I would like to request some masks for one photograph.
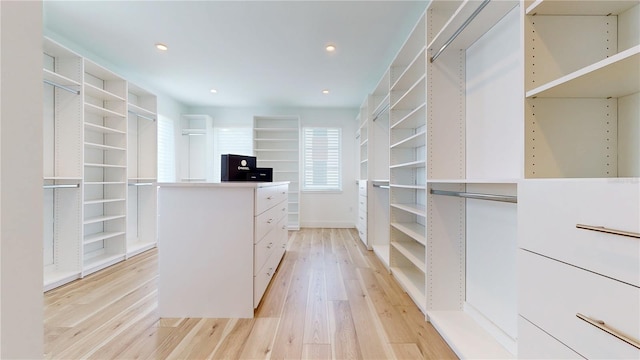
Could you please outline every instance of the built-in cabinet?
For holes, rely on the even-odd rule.
[[[43,241],[44,255],[44,289],[48,290],[111,265],[141,251],[156,246],[156,199],[154,186],[156,179],[156,126],[155,122],[156,104],[155,96],[128,82],[123,78],[46,38],[43,43],[44,63],[43,77],[45,85],[44,108],[44,215],[45,232]],[[127,189],[129,183],[148,184],[149,191],[145,194]],[[139,124],[140,117],[145,117],[146,124]]]
[[[159,256],[158,312],[160,317],[173,318],[179,317],[214,318],[252,318],[285,253],[288,241],[288,184],[284,182],[273,183],[259,182],[184,183],[161,183],[159,189],[159,241],[163,244]]]
[[[425,204],[426,198],[426,159],[425,155],[426,135],[425,113],[426,107],[425,40],[425,18],[423,15],[390,65],[390,104],[389,159],[390,185],[390,267],[393,275],[422,311],[426,311],[426,264],[425,260],[426,232],[425,228],[426,222]]]
[[[640,1],[524,1],[525,105],[524,122],[524,179],[519,186],[519,344],[519,355],[528,358],[640,358],[640,61]]]
[[[157,131],[157,97],[132,83],[128,83],[128,124],[127,135],[128,139],[127,150],[128,157],[127,166],[127,180],[128,184],[127,197],[127,252],[128,256],[134,255],[155,246],[157,237]]]
[[[83,61],[82,57],[55,43],[46,39],[43,43],[43,64],[44,94],[43,139],[44,209],[43,213],[44,225],[43,250],[44,258],[44,284],[45,290],[81,277],[82,271],[82,242],[81,238],[82,210],[83,146],[82,82],[83,78]]]
[[[197,182],[214,181],[214,170],[213,166],[214,162],[213,158],[214,154],[213,139],[214,135],[213,128],[213,120],[209,115],[199,114],[184,114],[181,118],[181,145],[180,180],[186,182]]]
[[[254,116],[254,153],[257,158],[257,167],[273,168],[273,182],[284,181],[289,182],[288,207],[288,228],[297,231],[300,227],[300,201],[301,175],[300,168],[301,164],[300,129],[300,121],[298,116]]]
[[[639,358],[640,336],[640,242],[640,100],[640,10],[639,1],[434,1],[430,4],[389,67],[389,113],[390,237],[389,256],[391,272],[460,358]],[[368,169],[378,161],[371,153],[371,135],[369,131],[367,161]],[[367,107],[379,106],[368,97]]]
[[[360,179],[358,183],[359,190],[357,227],[360,238],[367,248],[374,251],[387,268],[389,264],[389,190],[389,154],[388,150],[389,138],[389,75],[387,71],[380,80],[373,92],[366,97],[361,106],[357,119],[360,125],[356,135],[356,140],[359,145],[359,161]]]

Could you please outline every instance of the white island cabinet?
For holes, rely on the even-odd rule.
[[[284,254],[287,243],[288,182],[264,183],[239,182],[235,183],[159,183],[158,202],[159,206],[159,279],[158,300],[160,317],[169,318],[193,317],[200,318],[252,318],[259,303]]]

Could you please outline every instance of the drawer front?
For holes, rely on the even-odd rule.
[[[256,274],[254,277],[254,308],[257,308],[263,296],[265,291],[269,284],[276,270],[284,252],[284,251],[277,248],[274,251],[262,267]]]
[[[366,212],[367,206],[367,197],[362,195],[359,195],[359,197],[358,202],[359,200],[358,207],[360,209],[364,209]]]
[[[524,181],[518,187],[519,247],[527,249],[640,287],[640,239],[577,228],[577,224],[590,225],[622,230],[629,232],[640,233],[640,184],[623,179],[588,179],[590,180]]]
[[[365,180],[359,180],[358,182],[359,194],[365,196],[366,198],[367,192],[367,181]]]
[[[255,217],[255,233],[254,242],[256,243],[262,240],[263,237],[276,227],[277,224],[282,215],[282,210],[280,206],[273,206],[273,207]]]
[[[584,359],[581,356],[522,317],[518,318],[518,359]]]
[[[577,317],[579,313],[604,322],[608,326],[638,342],[640,338],[640,288],[627,284],[532,253],[525,250],[519,250],[520,271],[519,288],[519,302],[520,315],[586,358],[629,359],[640,359],[640,350],[626,342]]]
[[[282,185],[278,186],[273,186],[261,187],[256,189],[256,203],[255,207],[256,213],[254,214],[258,215],[271,208],[282,201],[286,199],[287,195],[287,185]]]
[[[262,239],[254,245],[254,275],[257,275],[257,273],[263,266],[267,260],[272,254],[276,248],[280,246],[279,231],[275,229],[270,232]]]
[[[284,250],[286,250],[286,248],[288,244],[288,218],[289,217],[285,216],[278,222],[276,231],[277,230],[278,235],[277,244],[278,242],[280,248]]]
[[[288,201],[285,200],[285,201],[280,202],[276,207],[278,210],[278,222],[284,218],[286,218],[288,214]]]

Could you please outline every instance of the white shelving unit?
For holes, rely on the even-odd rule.
[[[358,201],[358,217],[356,225],[360,239],[367,248],[371,249],[368,239],[371,234],[369,230],[369,210],[368,194],[369,196],[368,181],[370,168],[369,163],[370,153],[373,149],[375,145],[370,145],[369,139],[371,130],[369,115],[368,96],[361,104],[357,119],[359,126],[357,134],[359,159]]]
[[[157,111],[157,99],[155,95],[129,82],[128,87],[128,161],[127,180],[128,184],[127,197],[127,256],[132,256],[156,246],[157,240]]]
[[[517,353],[517,205],[508,201],[516,201],[518,179],[522,177],[522,123],[523,103],[518,89],[522,89],[523,56],[520,36],[521,18],[517,1],[458,1],[454,2],[434,1],[427,9],[427,125],[427,182],[429,191],[426,204],[427,299],[426,315],[460,358],[513,358]],[[468,194],[479,194],[479,198],[466,198]],[[503,201],[489,201],[495,197]]]
[[[123,78],[45,37],[43,44],[44,115],[43,119],[44,227],[43,249],[44,253],[44,292],[104,268],[154,246],[156,242],[156,186],[146,186],[144,192],[139,186],[127,188],[127,183],[156,184],[156,127],[155,123],[156,99],[154,95],[128,82]]]
[[[257,167],[273,168],[273,181],[289,181],[288,208],[288,229],[297,231],[300,227],[300,160],[300,121],[298,116],[254,116],[254,153],[257,158]]]
[[[424,206],[426,198],[426,173],[425,140],[426,119],[424,110],[426,102],[425,45],[426,25],[424,16],[422,16],[391,64],[389,71],[389,138],[390,234],[389,265],[393,275],[422,311],[426,311],[426,290],[425,235],[426,215],[424,211],[414,211]]]
[[[79,231],[82,219],[82,191],[80,187],[82,182],[82,143],[83,139],[82,122],[82,57],[46,38],[43,42],[43,56],[44,102],[43,133],[44,215],[43,259],[44,263],[44,289],[47,290],[81,277],[81,259],[82,251]]]
[[[525,72],[526,89],[525,138],[525,177],[530,178],[637,177],[640,172],[640,163],[638,131],[638,94],[640,90],[640,47],[638,37],[638,1],[595,2],[570,8],[564,2],[540,1],[528,7],[525,25],[525,51],[527,60]],[[535,46],[536,42],[544,45]]]
[[[371,148],[370,152],[371,160],[369,167],[370,184],[368,190],[368,218],[369,222],[368,245],[385,265],[389,269],[390,240],[389,173],[389,133],[390,129],[389,102],[390,98],[389,93],[390,72],[388,70],[379,81],[372,94],[368,96],[370,123],[370,138]]]
[[[214,176],[213,161],[213,123],[212,119],[209,115],[193,114],[184,114],[181,119],[181,136],[182,158],[180,171],[181,175],[180,180],[186,182],[198,182],[213,181]]]
[[[360,170],[359,175],[360,180],[368,180],[369,160],[369,127],[368,104],[368,99],[365,99],[361,105],[360,110],[358,115],[359,123],[359,143],[360,165]]]
[[[83,244],[83,276],[97,271],[124,259],[126,254],[126,233],[127,135],[127,84],[126,80],[106,69],[84,58],[84,129]]]
[[[520,183],[519,268],[521,282],[519,286],[519,348],[523,356],[556,358],[564,357],[607,358],[638,358],[640,337],[640,280],[638,276],[640,264],[638,238],[640,234],[640,114],[640,1],[584,1],[580,2],[540,0],[525,2],[524,27],[525,80],[524,180]],[[619,339],[620,332],[632,342]],[[598,320],[589,323],[584,316]],[[601,233],[608,228],[616,231]]]

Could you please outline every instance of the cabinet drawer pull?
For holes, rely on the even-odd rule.
[[[604,321],[600,320],[593,319],[584,315],[580,313],[577,313],[576,316],[580,319],[590,324],[611,335],[639,349],[640,349],[640,343],[639,341],[629,337],[606,325]]]
[[[273,244],[271,241],[267,247],[267,249],[271,249],[271,248]]]
[[[273,196],[268,196],[267,199],[269,200],[273,199]]]
[[[272,276],[272,272],[273,268],[269,268],[269,269],[266,274],[269,278],[270,277]]]
[[[268,220],[267,219],[267,223],[270,224],[274,221],[273,220],[272,218]]]
[[[576,224],[576,228],[581,229],[595,231],[600,232],[617,235],[631,237],[640,239],[640,233],[631,232],[627,231],[612,229],[601,226],[595,226],[580,224]]]

